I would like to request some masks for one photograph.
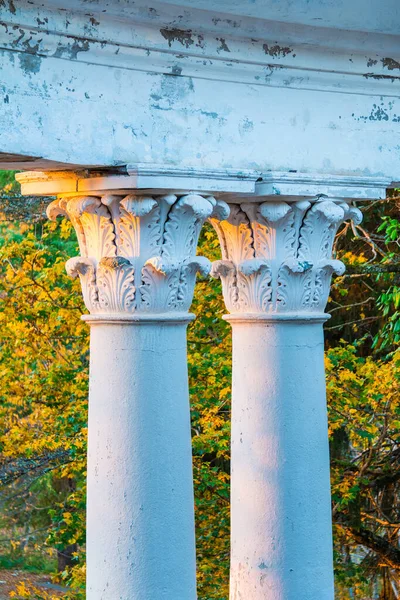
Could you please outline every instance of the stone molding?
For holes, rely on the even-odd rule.
[[[379,33],[315,27],[251,17],[222,18],[219,12],[191,9],[155,2],[149,10],[148,3],[137,2],[129,9],[119,11],[117,6],[108,11],[82,0],[75,3],[79,8],[73,10],[69,3],[68,19],[64,18],[66,9],[58,0],[50,0],[45,7],[40,3],[41,21],[37,22],[37,11],[31,2],[15,11],[4,11],[5,32],[1,32],[0,48],[15,53],[26,53],[43,58],[74,61],[95,66],[100,65],[123,69],[190,77],[205,77],[212,80],[231,81],[253,85],[303,89],[319,89],[349,93],[371,94],[392,96],[398,93],[400,77],[390,61],[397,62],[397,36]],[[210,3],[208,9],[216,7]]]
[[[257,171],[229,169],[215,169],[188,167],[180,168],[168,165],[149,163],[137,163],[108,169],[94,169],[42,171],[29,171],[17,174],[16,178],[21,185],[22,193],[28,195],[76,195],[80,196],[89,195],[99,196],[111,193],[122,195],[127,195],[135,191],[157,196],[171,192],[180,195],[186,194],[194,190],[202,194],[211,195],[223,193],[240,194],[253,194],[255,190],[255,184],[260,175]]]
[[[299,172],[260,171],[256,170],[216,169],[193,167],[178,168],[171,165],[148,163],[134,163],[107,169],[90,169],[63,171],[29,171],[16,174],[24,195],[52,195],[101,196],[109,194],[126,195],[135,193],[139,195],[158,195],[172,193],[183,195],[195,190],[202,195],[210,195],[222,197],[230,203],[254,202],[258,203],[264,200],[280,201],[284,198],[290,202],[302,197],[312,201],[318,194],[345,200],[373,200],[386,197],[386,189],[392,187],[392,181],[388,178],[363,175],[340,175]]]
[[[239,205],[230,205],[230,217],[222,222],[211,216],[210,220],[218,234],[222,251],[222,260],[213,263],[212,276],[221,278],[225,302],[229,312],[234,315],[285,316],[292,315],[294,319],[306,314],[321,319],[328,298],[332,273],[343,274],[345,269],[341,261],[332,259],[332,249],[335,236],[340,224],[351,218],[357,223],[361,222],[362,216],[360,210],[339,199],[330,199],[326,197],[317,197],[313,202],[302,200],[291,203],[283,202],[243,203]]]
[[[69,259],[66,266],[69,275],[80,278],[85,304],[91,315],[116,315],[151,314],[186,313],[191,305],[197,271],[205,276],[210,272],[211,264],[206,258],[196,255],[197,242],[202,225],[207,218],[212,217],[213,221],[228,217],[229,209],[224,202],[215,200],[214,197],[189,193],[179,197],[173,194],[161,196],[107,195],[101,197],[83,196],[56,199],[48,206],[47,215],[54,220],[58,215],[67,216],[71,221],[77,234],[80,250],[80,256]]]

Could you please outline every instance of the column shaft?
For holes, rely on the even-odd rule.
[[[196,598],[194,523],[190,423],[186,358],[186,323],[129,321],[112,324],[91,321],[91,339],[87,530],[88,572],[87,600],[192,600]]]
[[[323,353],[323,335],[321,323],[294,321],[239,321],[233,320],[233,400],[232,427],[232,467],[231,600],[333,600],[333,591],[329,458]]]

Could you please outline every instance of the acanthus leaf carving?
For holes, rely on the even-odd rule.
[[[75,257],[68,260],[66,264],[66,269],[67,273],[70,277],[75,278],[79,276],[80,280],[84,302],[88,310],[94,310],[98,305],[98,292],[96,280],[96,265],[92,259],[85,257]]]
[[[284,262],[282,266],[286,266],[290,272],[295,273],[303,273],[309,270],[313,267],[313,263],[303,260],[303,261],[296,259],[292,258]]]
[[[292,210],[291,206],[285,202],[266,202],[261,204],[258,209],[261,216],[262,216],[270,223],[277,223],[286,217]]]
[[[178,270],[179,266],[176,262],[173,262],[168,259],[165,259],[160,256],[156,256],[151,258],[146,261],[145,266],[150,266],[158,273],[162,275],[167,276]]]
[[[198,273],[200,275],[204,278],[208,277],[211,272],[211,261],[205,257],[201,256],[195,256],[194,259],[187,261],[187,267],[192,270],[194,274]]]
[[[215,202],[211,216],[211,218],[217,221],[227,220],[230,214],[230,210],[229,206],[225,201],[218,199]]]
[[[160,216],[160,208],[159,203],[152,198],[145,197],[141,198],[137,198],[133,196],[127,196],[121,201],[119,206],[120,212],[117,227],[119,239],[119,254],[125,257],[140,258],[143,262],[150,256],[154,254],[157,248],[160,244],[160,240],[162,233],[162,226]]]
[[[235,265],[233,261],[225,260],[217,260],[212,263],[211,276],[215,278],[221,277],[226,277],[235,270]]]
[[[98,307],[101,312],[110,313],[122,313],[134,310],[135,306],[134,268],[130,261],[123,257],[120,256],[116,257],[105,257],[99,262],[96,275],[98,291]]]
[[[172,205],[165,224],[161,255],[172,260],[176,260],[182,262],[196,254],[197,244],[201,228],[204,222],[213,212],[214,204],[210,199],[196,194],[189,194],[183,196]]]
[[[241,262],[238,266],[238,281],[239,295],[238,302],[244,312],[263,312],[267,310],[269,303],[271,299],[272,291],[271,283],[272,279],[272,272],[270,262],[262,259],[252,259]]]
[[[65,200],[61,198],[57,198],[50,203],[47,208],[46,211],[47,216],[50,220],[55,221],[58,216],[67,216],[66,208],[65,204]]]
[[[239,272],[248,277],[261,272],[266,268],[270,268],[270,264],[267,260],[263,259],[251,259],[240,262],[238,267]]]
[[[321,195],[312,203],[307,200],[254,203],[247,203],[231,206],[231,216],[220,223],[209,219],[217,231],[221,244],[223,260],[215,262],[211,272],[212,276],[221,278],[226,306],[231,313],[312,313],[323,314],[328,298],[332,273],[343,274],[345,265],[331,257],[334,239],[340,224],[347,219],[354,219],[357,224],[361,221],[362,215],[358,208],[338,199],[331,199]]]
[[[99,198],[92,196],[81,196],[83,197],[63,198],[57,199],[50,204],[47,210],[47,214],[49,218],[54,220],[59,215],[67,216],[71,221],[75,229],[77,235],[81,256],[93,258],[97,263],[103,256],[116,256],[116,251],[114,227],[111,215],[107,207],[103,204]]]
[[[338,227],[345,219],[345,212],[341,206],[328,199],[319,199],[307,212],[300,228],[298,258],[305,260],[318,260],[330,257],[332,250],[333,243]]]
[[[196,256],[192,259],[187,259],[180,265],[176,262],[172,262],[159,256],[155,256],[146,261],[145,266],[150,265],[159,273],[167,276],[183,267],[187,268],[193,271],[193,273],[200,273],[203,277],[207,277],[210,273],[211,269],[211,262],[206,257]]]
[[[311,307],[312,289],[313,276],[312,267],[307,268],[308,264],[303,269],[298,262],[296,266],[289,263],[284,263],[278,271],[277,287],[276,312],[280,313],[283,312],[288,313],[302,311],[307,311]]]
[[[53,219],[60,215],[68,216],[74,225],[79,241],[81,256],[68,260],[67,271],[73,277],[79,276],[86,306],[92,314],[122,314],[140,312],[146,313],[185,312],[190,308],[197,273],[207,276],[211,269],[211,263],[204,257],[196,256],[198,238],[205,219],[213,213],[228,216],[229,210],[226,204],[211,197],[192,193],[180,196],[172,194],[162,196],[108,195],[102,197],[88,196],[56,199],[48,208],[48,216]]]
[[[345,213],[345,220],[351,220],[357,225],[361,223],[363,219],[363,216],[361,211],[356,206],[350,205],[344,202],[338,202],[338,203],[343,209]]]

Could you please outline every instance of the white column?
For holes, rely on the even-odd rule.
[[[213,264],[214,274],[222,279],[225,300],[233,330],[231,541],[230,600],[333,600],[334,594],[328,447],[322,324],[328,316],[324,314],[332,272],[343,273],[343,264],[331,258],[333,240],[339,224],[347,218],[360,219],[360,212],[339,200],[319,199],[313,203],[302,201],[290,203],[284,201],[232,205],[229,219],[220,223],[211,219],[219,235],[224,259]]]
[[[197,270],[207,274],[210,266],[206,259],[195,256],[199,232],[205,219],[220,210],[215,198],[189,194],[179,198],[174,195],[159,197],[116,196],[59,198],[48,209],[49,216],[68,215],[76,229],[81,255],[68,261],[67,269],[71,276],[80,276],[85,302],[90,314],[84,317],[91,327],[87,528],[87,600],[194,600],[196,595],[194,515],[191,451],[191,439],[186,356],[186,326],[192,317],[189,313]]]

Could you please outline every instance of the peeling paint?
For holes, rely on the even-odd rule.
[[[285,57],[288,55],[293,53],[293,51],[290,47],[286,46],[287,47],[280,46],[277,44],[271,46],[267,44],[263,44],[263,49],[265,53],[266,54],[272,57]],[[297,56],[294,53],[293,56]]]
[[[1,55],[6,87],[1,90],[0,105],[9,110],[14,125],[21,118],[37,124],[42,110],[62,115],[71,112],[67,131],[59,131],[46,149],[49,155],[86,164],[104,161],[111,164],[130,160],[188,162],[207,165],[215,160],[224,168],[241,166],[257,170],[295,167],[328,171],[323,159],[332,159],[330,170],[342,173],[369,169],[371,174],[397,175],[393,143],[400,107],[396,100],[390,112],[387,102],[398,96],[400,58],[395,50],[367,49],[364,44],[344,47],[340,39],[334,42],[335,52],[324,53],[325,39],[314,46],[297,36],[281,38],[270,30],[254,29],[232,30],[237,24],[221,15],[210,13],[206,24],[201,13],[191,20],[183,8],[172,17],[161,14],[154,20],[149,19],[151,1],[134,19],[130,29],[128,16],[123,23],[93,10],[100,0],[86,0],[86,11],[74,14],[67,31],[69,10],[55,14],[29,8],[26,20],[14,17],[1,28],[7,49]],[[135,98],[135,135],[117,123],[130,123],[132,108],[130,98]],[[316,129],[327,140],[322,152],[315,149],[312,142]],[[90,145],[95,131],[109,141],[103,150]],[[33,128],[26,127],[29,153],[36,144]],[[72,149],[65,141],[72,130],[80,132]],[[312,120],[308,125],[303,119],[303,106],[309,107]],[[290,142],[294,134],[299,144],[309,149],[306,154]],[[13,0],[18,16],[27,2]],[[345,156],[338,151],[344,138],[347,144]],[[74,62],[46,60],[46,57],[78,60]],[[0,0],[0,7],[9,6],[8,0]],[[51,22],[45,24],[46,14],[51,14]],[[278,136],[279,144],[274,146],[272,138]],[[140,127],[150,138],[146,141]],[[103,51],[102,40],[108,40]],[[100,21],[101,32],[95,29]],[[43,87],[47,80],[48,92]]]
[[[24,41],[22,45],[25,51],[30,54],[36,54],[38,53],[40,49],[40,45],[42,41],[42,39],[38,40],[34,45],[31,45],[32,40],[32,36],[30,38]]]
[[[234,28],[240,28],[241,24],[241,22],[231,19],[226,19],[226,22]]]
[[[388,58],[383,58],[381,62],[382,62],[383,66],[389,70],[400,70],[400,62],[393,59],[394,58],[390,58],[386,57]]]
[[[25,53],[19,53],[18,57],[20,64],[21,69],[23,70],[25,74],[29,75],[38,73],[40,70],[42,60],[41,56],[35,54]]]
[[[12,14],[16,14],[16,10],[15,5],[13,0],[0,0],[0,7],[3,7],[9,10]]]
[[[175,28],[168,29],[163,27],[160,31],[161,35],[168,41],[169,48],[176,41],[180,43],[187,48],[195,44],[195,39],[193,39],[194,34],[193,34],[192,30],[186,30]],[[204,43],[204,38],[200,33],[197,37],[197,41],[196,46],[203,47]]]
[[[353,112],[352,117],[357,121],[361,121],[365,122],[370,121],[383,121],[400,122],[400,116],[392,112],[394,103],[391,100],[386,106],[384,102],[379,103],[381,105],[373,104],[373,106],[370,115],[366,116],[361,116],[357,117]]]
[[[230,52],[230,50],[227,44],[226,45],[226,40],[223,38],[216,38],[220,43],[220,45],[218,49],[217,47],[217,52],[225,51],[226,52]]]
[[[186,99],[188,95],[192,92],[194,88],[192,79],[188,77],[178,77],[172,74],[166,74],[162,76],[161,83],[156,91],[149,95],[154,102],[151,105],[153,109],[166,111],[174,109],[175,105]]]
[[[241,25],[241,23],[242,22],[231,19],[223,19],[218,17],[214,17],[213,19],[212,17],[212,21],[216,26],[220,23],[226,23],[232,27],[235,28],[239,28]]]
[[[80,40],[76,39],[73,43],[71,43],[64,45],[59,44],[56,51],[54,52],[53,57],[58,58],[68,58],[72,60],[77,60],[77,55],[81,52],[87,52],[90,48],[88,40]]]
[[[199,112],[203,115],[209,117],[210,117],[213,119],[218,119],[225,120],[224,118],[220,118],[217,112],[210,111],[206,111],[201,109]]]
[[[367,73],[362,75],[367,79],[372,78],[370,79],[381,80],[390,80],[391,82],[395,82],[396,80],[400,80],[400,77],[398,76],[378,74],[371,73]]]
[[[239,125],[239,129],[242,135],[246,133],[248,133],[254,130],[254,123],[246,117],[241,121]]]

